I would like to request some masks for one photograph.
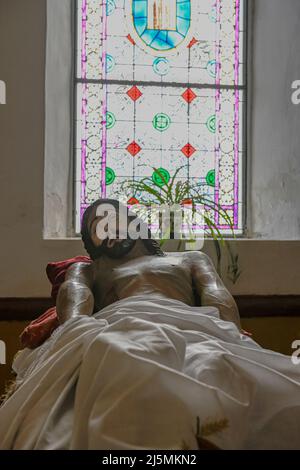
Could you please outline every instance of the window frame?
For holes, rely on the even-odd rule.
[[[251,11],[253,7],[252,0],[244,0],[244,8],[242,20],[244,33],[243,44],[243,85],[221,85],[220,89],[237,89],[243,92],[242,131],[242,154],[241,167],[242,191],[242,230],[235,230],[234,238],[247,238],[249,231],[249,217],[248,206],[250,185],[249,182],[248,162],[250,137],[251,130],[249,126],[250,118],[249,93],[250,95],[249,74],[251,60],[249,36],[251,31],[252,17]],[[77,148],[76,149],[77,137],[77,130],[76,126],[77,112],[77,87],[78,83],[105,83],[109,84],[114,82],[114,80],[107,80],[83,79],[77,77],[77,68],[78,20],[78,10],[77,8],[78,0],[72,0],[73,35],[72,86],[72,119],[71,123],[72,141],[72,146],[71,150],[73,166],[72,207],[72,237],[79,237],[80,233],[76,229],[76,203],[77,205],[76,182]],[[134,85],[149,86],[148,82],[128,80],[122,80],[122,84]],[[186,83],[172,83],[165,82],[162,86],[186,87]],[[206,88],[204,84],[198,84],[188,83],[193,88]],[[227,239],[233,239],[232,234],[224,233],[221,235]],[[219,88],[215,85],[210,85],[209,88],[214,89]]]

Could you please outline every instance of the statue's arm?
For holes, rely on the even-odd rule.
[[[201,252],[191,252],[190,255],[191,271],[194,285],[201,301],[201,306],[213,306],[219,309],[220,318],[235,323],[238,328],[241,329],[240,318],[238,308],[234,299],[227,289],[217,273],[213,264],[209,257],[205,254]]]
[[[94,308],[94,297],[92,292],[93,284],[93,266],[86,263],[75,263],[68,269],[64,283],[61,286],[58,293],[56,304],[56,308],[59,321],[61,324],[67,321],[68,319],[82,315],[92,316]]]

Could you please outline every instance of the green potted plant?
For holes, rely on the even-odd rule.
[[[216,255],[216,269],[221,277],[222,254],[224,250],[227,255],[227,277],[234,283],[236,283],[241,273],[239,266],[239,261],[238,254],[234,253],[228,241],[221,233],[215,222],[215,215],[216,213],[230,226],[233,238],[235,238],[232,222],[225,210],[205,195],[201,194],[201,185],[187,181],[176,181],[178,174],[183,167],[178,168],[175,172],[172,178],[168,179],[163,169],[152,167],[154,177],[145,177],[138,180],[128,180],[121,185],[120,195],[128,197],[133,195],[139,203],[144,209],[144,214],[147,218],[147,212],[153,205],[162,206],[179,206],[187,203],[191,205],[193,212],[197,211],[197,205],[205,208],[202,216],[204,233],[205,237],[213,239]],[[171,214],[170,221],[170,230],[167,237],[163,236],[160,242],[162,246],[168,239],[173,239],[174,220],[175,214]],[[180,239],[178,245],[177,250],[181,249],[183,244],[187,241]]]

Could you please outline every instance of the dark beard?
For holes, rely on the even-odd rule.
[[[93,252],[89,253],[92,259],[95,260],[99,258],[104,255],[105,255],[113,259],[118,259],[123,257],[130,252],[135,244],[136,240],[129,239],[125,239],[118,243],[115,243],[113,247],[109,248],[107,245],[108,243],[108,239],[105,239],[101,246],[93,247],[92,251]]]

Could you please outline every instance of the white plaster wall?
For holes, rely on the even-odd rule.
[[[45,98],[46,0],[0,0],[0,77],[7,84],[7,104],[0,106],[0,192],[1,209],[0,230],[0,297],[49,296],[50,288],[44,271],[48,261],[57,260],[83,253],[80,240],[43,240],[44,158]],[[300,43],[300,28],[296,28],[296,16],[299,12],[300,1],[296,0],[256,0],[258,17],[255,27],[255,55],[253,84],[254,90],[252,161],[252,191],[258,191],[252,201],[253,206],[252,219],[254,231],[260,235],[267,235],[272,226],[272,238],[299,238],[299,227],[295,223],[295,215],[299,206],[296,183],[300,129],[299,122],[300,108],[292,107],[289,100],[291,81],[300,77],[300,68],[289,71],[287,58],[290,54],[291,44]],[[241,294],[299,294],[300,278],[300,241],[249,241],[243,240],[237,242],[243,274],[239,282],[232,290]],[[279,61],[274,50],[270,61],[266,56],[269,50],[277,43],[281,52]],[[294,186],[280,190],[280,181],[294,180]],[[271,195],[275,197],[271,215],[266,219]],[[273,100],[281,93],[286,93],[286,99],[279,96],[280,104]],[[284,25],[285,33],[280,30],[279,23]],[[269,18],[274,24],[266,25]],[[268,72],[264,65],[264,59],[268,65]],[[281,179],[281,172],[285,174],[285,180]],[[261,38],[265,39],[263,43],[257,41]],[[267,31],[271,38],[265,38]],[[281,203],[281,211],[276,207]],[[288,212],[282,210],[290,207]],[[273,82],[276,92],[272,89]]]
[[[254,0],[253,34],[252,95],[252,125],[251,148],[249,156],[251,194],[249,207],[250,211],[250,232],[253,236],[268,239],[300,239],[300,105],[296,106],[292,104],[291,97],[292,92],[291,85],[294,80],[300,79],[300,0]]]
[[[45,154],[44,177],[44,238],[68,237],[72,232],[72,213],[71,209],[73,198],[72,184],[73,172],[73,162],[71,156],[73,134],[72,130],[73,112],[72,106],[73,96],[73,55],[72,38],[73,34],[72,23],[72,13],[71,0],[48,0],[46,12],[47,22],[45,93]]]

